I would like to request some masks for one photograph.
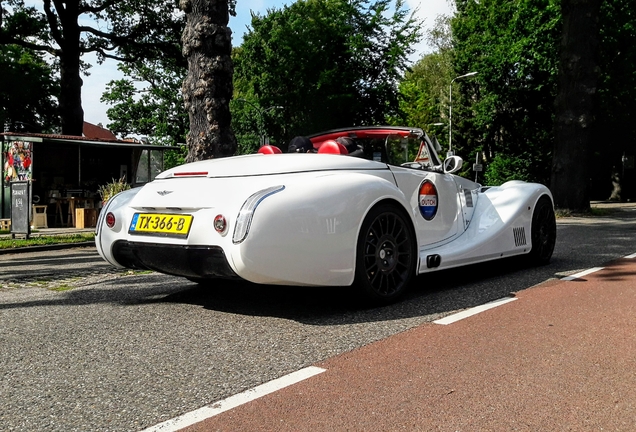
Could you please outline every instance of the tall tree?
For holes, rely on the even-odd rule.
[[[599,30],[598,21],[602,0],[562,0],[563,27],[560,50],[559,77],[559,91],[556,100],[556,139],[553,158],[551,189],[554,196],[555,206],[560,208],[580,211],[589,209],[590,198],[589,179],[589,166],[595,116],[595,104],[597,95]]]
[[[286,119],[284,126],[267,123],[269,135],[288,138],[335,127],[383,123],[386,117],[398,109],[398,83],[409,62],[408,57],[413,51],[413,45],[420,37],[419,23],[404,6],[403,1],[377,0],[370,2],[362,0],[300,0],[279,10],[269,10],[266,16],[254,15],[240,50],[235,56],[237,95],[264,109],[274,106],[283,106],[282,110],[274,110],[271,114]]]
[[[399,85],[400,104],[399,105],[400,111],[397,117],[390,117],[388,121],[392,124],[420,127],[433,134],[442,130],[439,123],[448,118],[448,84],[454,76],[453,57],[450,23],[450,16],[438,16],[432,29],[428,31],[426,37],[429,44],[434,48],[434,52],[425,55],[411,68],[405,74]],[[446,141],[444,137],[438,136],[441,142]]]
[[[133,64],[120,63],[118,67],[124,74],[124,78],[108,82],[106,90],[101,97],[101,101],[113,106],[107,110],[109,121],[107,128],[122,138],[131,135],[143,135],[151,144],[176,146],[185,143],[189,125],[183,102],[181,88],[187,69],[172,59],[168,58],[149,62],[143,61]],[[185,146],[177,150],[171,150],[164,152],[165,169],[184,163],[185,155]]]
[[[557,60],[555,56],[560,28],[559,0],[513,0],[504,2],[497,0],[457,0],[458,12],[452,21],[453,32],[455,77],[475,70],[479,74],[472,79],[457,81],[454,86],[461,90],[462,99],[453,97],[453,144],[468,158],[477,150],[483,152],[488,164],[486,175],[488,182],[498,183],[513,178],[549,183],[551,154],[553,139],[554,98],[556,94]],[[515,167],[511,170],[501,171],[501,167]]]
[[[148,62],[141,62],[134,64],[119,64],[118,69],[124,73],[124,78],[109,82],[106,90],[101,97],[101,101],[113,106],[106,111],[110,121],[107,126],[109,130],[122,137],[135,134],[146,136],[153,144],[168,145],[174,145],[185,142],[188,126],[188,117],[183,106],[183,98],[181,92],[181,88],[187,69],[178,65],[158,61]]]
[[[100,59],[111,58],[123,61],[132,61],[153,56],[179,56],[179,49],[174,36],[174,28],[179,29],[181,17],[175,14],[176,4],[158,0],[42,0],[37,7],[25,5],[24,0],[7,0],[2,2],[0,21],[0,44],[16,44],[33,50],[45,52],[55,57],[59,65],[61,90],[59,99],[62,134],[81,135],[83,127],[83,112],[81,100],[82,72],[89,66],[80,60],[85,53],[96,52]]]
[[[186,158],[188,162],[222,156],[231,156],[236,150],[236,140],[231,128],[230,102],[233,92],[233,66],[231,56],[231,31],[228,26],[230,10],[230,5],[227,0],[181,0],[180,5],[187,16],[186,26],[182,35],[183,53],[188,61],[188,73],[183,84],[183,91],[185,107],[188,112],[190,123],[190,130],[187,137],[188,153]]]
[[[598,87],[598,99],[594,142],[603,144],[595,146],[591,155],[593,169],[590,173],[592,199],[607,199],[612,193],[613,185],[620,186],[613,191],[620,194],[616,198],[636,200],[636,171],[633,166],[636,149],[633,138],[636,134],[636,65],[636,52],[633,48],[636,44],[636,16],[633,0],[613,0],[602,3],[599,21],[599,35],[600,43],[598,64],[600,71]],[[619,182],[613,182],[609,180],[618,178]]]
[[[50,65],[45,62],[37,52],[15,45],[0,45],[0,69],[2,77],[0,81],[0,127],[6,128],[12,131],[24,130],[31,132],[52,132],[59,123],[57,115],[57,98],[59,94],[59,81],[56,77]]]

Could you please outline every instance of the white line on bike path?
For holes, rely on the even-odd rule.
[[[515,297],[507,297],[465,310],[434,321],[435,324],[446,325],[453,323],[488,310],[505,304],[518,299]],[[583,277],[590,274],[604,269],[604,267],[595,267],[561,278],[564,281],[572,281]],[[636,253],[625,257],[626,258],[636,258]]]
[[[602,270],[604,267],[594,267],[581,272],[564,277],[560,280],[567,281],[571,281],[582,278],[583,277],[592,273]]]
[[[435,324],[446,325],[453,323],[477,314],[513,301],[518,299],[515,297],[506,297],[501,299],[500,299],[456,313],[434,321]]]
[[[207,419],[256,399],[302,381],[316,375],[326,371],[326,370],[315,366],[311,366],[289,374],[227,398],[216,402],[146,429],[141,432],[174,432]]]

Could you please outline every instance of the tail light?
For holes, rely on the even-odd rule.
[[[226,232],[227,226],[227,222],[226,218],[222,215],[218,214],[214,219],[213,225],[215,230],[219,233],[222,234]]]
[[[105,218],[105,222],[106,224],[109,228],[113,228],[116,222],[116,220],[115,216],[112,212],[108,212]]]
[[[172,175],[175,177],[196,177],[205,176],[209,175],[207,171],[194,171],[190,172],[176,172]]]
[[[246,200],[241,208],[237,217],[233,235],[233,243],[238,244],[244,241],[248,234],[254,213],[259,204],[266,198],[285,189],[283,185],[275,186],[264,189],[252,195]]]

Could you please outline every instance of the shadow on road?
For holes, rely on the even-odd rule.
[[[40,306],[88,305],[98,303],[115,303],[123,306],[165,303],[190,304],[218,312],[251,316],[268,316],[297,321],[304,324],[320,326],[349,324],[400,319],[430,315],[443,315],[451,311],[470,307],[506,296],[519,289],[535,284],[550,277],[554,270],[553,266],[538,268],[528,268],[522,260],[515,258],[468,267],[457,270],[446,270],[415,278],[406,296],[394,305],[371,308],[365,306],[357,292],[352,287],[289,287],[254,284],[242,281],[219,280],[207,285],[199,285],[180,278],[156,274],[124,276],[55,295],[49,298],[0,304],[0,310]],[[522,273],[524,284],[514,283]]]
[[[381,307],[367,307],[352,287],[330,287],[308,288],[267,286],[238,282],[230,282],[214,287],[198,286],[171,294],[160,301],[194,304],[210,310],[253,316],[270,316],[292,320],[312,325],[348,324],[399,319],[432,315],[443,315],[455,310],[467,308],[507,296],[513,292],[527,287],[527,285],[516,287],[512,280],[518,272],[533,272],[531,286],[550,277],[553,271],[546,267],[539,269],[528,269],[524,262],[517,258],[455,270],[446,270],[415,278],[404,298],[392,305]],[[530,280],[526,273],[525,281]]]
[[[395,304],[384,307],[369,308],[362,305],[356,292],[351,287],[285,287],[253,284],[241,281],[218,280],[204,287],[180,278],[156,274],[122,276],[54,295],[48,298],[29,301],[8,302],[0,305],[0,309],[40,306],[83,305],[98,303],[111,303],[123,305],[137,305],[161,303],[175,303],[195,305],[213,311],[242,315],[276,317],[318,326],[359,323],[427,316],[440,316],[452,311],[471,307],[504,297],[552,278],[559,277],[592,267],[605,265],[612,260],[636,251],[633,240],[636,236],[636,226],[630,221],[599,223],[592,220],[569,220],[565,223],[559,223],[557,246],[551,264],[541,267],[527,267],[524,257],[513,258],[432,273],[415,278],[406,296]],[[80,256],[69,256],[69,263],[78,265],[87,258]],[[11,268],[11,262],[4,262],[3,266]],[[618,272],[614,277],[626,277]]]

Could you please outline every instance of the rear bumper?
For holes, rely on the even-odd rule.
[[[222,248],[217,246],[184,246],[134,242],[119,240],[114,243],[112,249],[113,258],[122,266],[135,269],[149,269],[163,273],[191,278],[238,278],[237,274],[231,268]]]

